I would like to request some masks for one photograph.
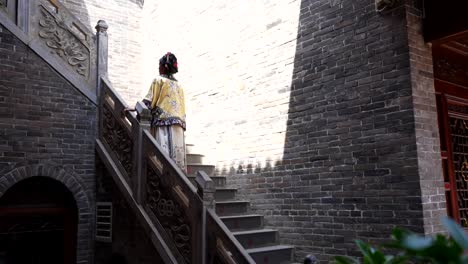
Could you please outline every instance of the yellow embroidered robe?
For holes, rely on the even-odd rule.
[[[185,121],[186,117],[185,108],[184,93],[182,88],[176,80],[172,80],[164,77],[158,77],[154,79],[148,92],[144,99],[151,109],[154,116],[152,126],[166,126],[179,124],[185,130],[186,126]]]

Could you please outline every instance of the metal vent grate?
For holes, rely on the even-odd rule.
[[[112,240],[112,203],[110,202],[97,202],[96,205],[96,239],[97,241],[106,242],[111,242]]]

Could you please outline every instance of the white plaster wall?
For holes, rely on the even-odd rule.
[[[176,76],[184,86],[186,92],[188,117],[187,142],[195,144],[195,148],[201,153],[205,155],[208,162],[217,164],[219,169],[246,163],[264,165],[267,160],[275,161],[282,158],[284,144],[289,98],[296,44],[300,1],[264,1],[256,0],[222,1],[205,0],[195,1],[174,0],[170,1],[146,1],[143,12],[144,55],[144,82],[149,84],[157,70],[158,59],[167,51],[173,52],[179,59],[179,72]]]
[[[143,51],[141,38],[141,22],[143,6],[139,1],[120,0],[59,0],[70,10],[86,25],[94,32],[98,20],[105,20],[109,26],[108,32],[109,42],[109,78],[115,88],[129,104],[133,105],[139,97],[138,91],[142,89],[143,84],[142,77],[142,63]]]

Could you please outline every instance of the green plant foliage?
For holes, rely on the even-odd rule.
[[[380,248],[375,248],[368,244],[356,239],[356,243],[362,255],[362,262],[354,258],[342,256],[335,257],[335,263],[340,264],[389,264],[412,263],[419,263],[424,264],[428,263],[439,264],[468,264],[468,255],[463,253],[468,252],[468,237],[462,227],[449,218],[444,218],[442,222],[450,236],[439,234],[433,237],[427,237],[399,228],[395,228],[392,232],[392,240],[390,244],[384,245]],[[398,252],[397,255],[385,255],[381,248],[395,249]]]

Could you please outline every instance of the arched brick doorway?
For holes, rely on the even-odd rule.
[[[62,167],[51,163],[39,164],[19,166],[0,176],[0,208],[2,203],[7,203],[7,201],[13,199],[8,197],[15,197],[15,195],[9,195],[11,189],[13,194],[15,187],[26,181],[33,180],[37,183],[37,179],[52,181],[52,186],[47,187],[48,189],[62,189],[47,199],[56,201],[58,197],[68,196],[68,202],[62,201],[51,207],[49,215],[61,215],[63,225],[73,223],[70,219],[65,220],[63,215],[73,216],[65,211],[72,209],[70,205],[73,198],[74,210],[76,214],[74,226],[75,230],[63,227],[68,232],[72,231],[73,234],[68,234],[69,239],[67,241],[72,242],[72,246],[64,247],[63,254],[71,257],[68,259],[76,259],[71,262],[63,260],[59,263],[92,263],[93,255],[92,245],[93,241],[92,236],[93,232],[94,208],[92,201],[93,196],[91,189],[86,187],[86,185],[80,177],[66,170]],[[40,214],[44,214],[44,210],[38,208]],[[0,222],[4,217],[0,216]],[[67,191],[69,195],[64,195]],[[34,262],[38,264],[43,262]],[[5,199],[5,202],[1,202]]]
[[[33,264],[47,263],[51,264],[76,263],[75,249],[77,222],[77,206],[72,194],[61,182],[45,177],[33,177],[18,182],[5,193],[0,199],[0,253],[4,263]]]

